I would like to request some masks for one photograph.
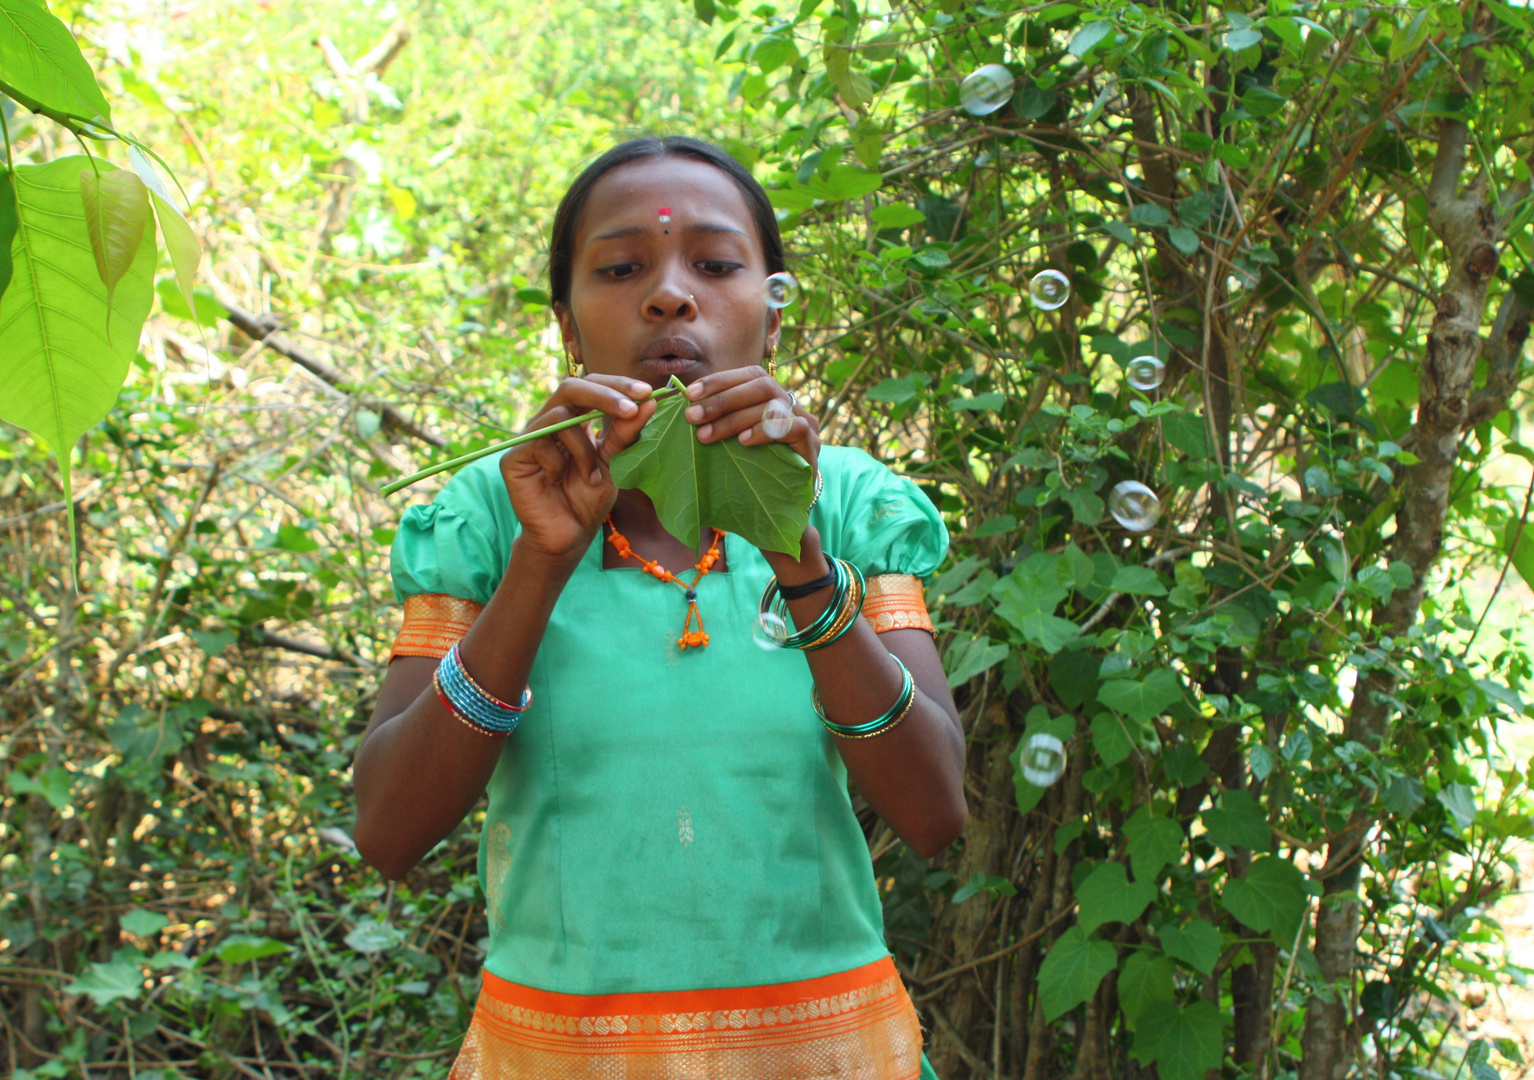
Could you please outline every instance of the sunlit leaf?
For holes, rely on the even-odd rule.
[[[0,0],[0,90],[26,107],[61,120],[73,117],[82,120],[110,117],[110,109],[71,31],[39,0]]]
[[[134,170],[149,190],[155,214],[180,291],[188,311],[200,310],[194,293],[197,269],[200,261],[201,248],[189,224],[151,161],[136,146],[129,146],[128,155]]]
[[[797,558],[814,491],[811,467],[799,455],[779,442],[747,447],[732,438],[706,444],[698,440],[696,428],[682,416],[688,400],[681,393],[661,400],[636,443],[612,459],[611,473],[619,488],[637,488],[649,495],[666,530],[690,548],[696,548],[705,525],[738,535],[761,550],[784,552]]]
[[[103,172],[88,167],[80,172],[81,198],[84,209],[88,236],[100,279],[106,285],[109,308],[117,284],[132,266],[140,248],[149,216],[148,189],[134,172],[117,169]]]
[[[1221,905],[1246,926],[1260,933],[1272,931],[1285,942],[1292,940],[1308,903],[1303,873],[1292,863],[1278,856],[1265,856],[1254,861],[1244,877],[1229,879],[1220,895]]]
[[[152,233],[141,229],[139,245],[111,297],[97,272],[81,199],[80,173],[87,160],[73,155],[42,165],[22,165],[14,171],[18,227],[11,251],[14,266],[11,286],[0,300],[0,375],[0,417],[45,439],[58,460],[66,499],[71,497],[69,453],[76,440],[106,414],[122,385],[152,301],[152,277],[155,255]],[[114,332],[108,337],[109,316]]]

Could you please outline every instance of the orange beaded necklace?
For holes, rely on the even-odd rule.
[[[720,557],[719,547],[725,535],[722,530],[715,529],[712,543],[702,558],[693,568],[698,572],[691,584],[684,582],[654,560],[648,560],[634,552],[628,539],[619,532],[610,517],[605,521],[611,531],[608,539],[620,558],[634,558],[642,564],[642,570],[660,580],[674,583],[684,588],[689,607],[682,637],[677,640],[681,648],[706,647],[709,643],[709,637],[704,631],[702,619],[696,603],[696,586],[711,570]],[[691,629],[696,620],[697,630]]]

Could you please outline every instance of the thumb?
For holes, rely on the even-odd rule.
[[[611,418],[598,446],[598,452],[604,466],[615,456],[637,441],[645,425],[655,413],[658,405],[652,400],[641,403],[637,412],[632,418]]]

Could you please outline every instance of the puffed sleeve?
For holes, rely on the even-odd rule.
[[[443,656],[467,631],[501,582],[518,528],[495,456],[470,464],[454,477],[431,504],[409,507],[402,519],[391,550],[391,571],[395,596],[404,606],[404,620],[390,653],[390,659],[399,656]]]
[[[896,474],[862,450],[848,447],[823,447],[819,461],[826,484],[811,516],[828,552],[854,563],[868,576],[895,574],[924,579],[933,574],[946,558],[949,536],[937,509],[913,481]]]

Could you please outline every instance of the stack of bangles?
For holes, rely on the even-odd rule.
[[[841,559],[830,557],[832,572],[823,577],[799,586],[780,586],[775,577],[769,581],[760,604],[760,615],[772,614],[786,623],[789,616],[787,601],[801,599],[829,586],[834,586],[835,590],[825,610],[809,627],[790,636],[779,643],[782,647],[813,651],[829,646],[846,634],[860,614],[866,590],[865,578],[858,568]],[[895,656],[903,675],[902,689],[893,707],[883,715],[872,721],[856,725],[838,724],[826,718],[817,689],[812,691],[812,704],[823,726],[833,734],[846,738],[867,738],[887,732],[904,720],[911,710],[915,697],[914,680],[905,665]]]
[[[514,706],[502,701],[481,688],[466,671],[461,660],[459,646],[456,642],[440,663],[433,676],[433,687],[439,699],[451,714],[476,732],[493,738],[504,738],[515,730],[523,713],[532,701],[531,689],[525,689],[519,704]]]

